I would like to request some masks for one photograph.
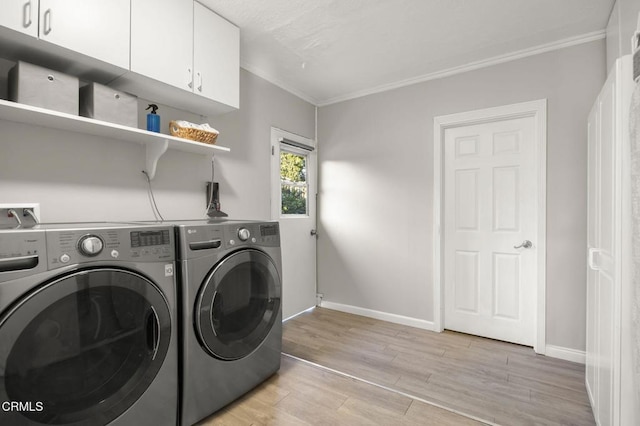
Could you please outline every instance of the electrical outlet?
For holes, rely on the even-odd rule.
[[[40,222],[40,203],[21,203],[17,202],[15,203],[4,203],[0,204],[0,225],[4,225],[15,226],[20,225],[27,226],[31,226],[36,223]],[[33,213],[36,219],[33,218],[29,212]]]

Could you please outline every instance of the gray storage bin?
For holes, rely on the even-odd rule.
[[[8,88],[9,100],[28,105],[50,109],[71,114],[78,115],[79,95],[79,83],[78,78],[25,62],[20,61],[9,71]]]
[[[96,83],[91,83],[80,89],[80,115],[91,118],[136,128],[138,127],[138,102],[136,96],[123,92],[118,91],[106,86]]]

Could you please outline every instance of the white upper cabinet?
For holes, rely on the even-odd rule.
[[[130,10],[130,0],[40,0],[39,13],[39,38],[51,43],[125,69],[129,69]],[[12,1],[10,3],[25,3]],[[35,6],[37,12],[37,2]]]
[[[131,0],[131,71],[139,74],[185,90],[192,90],[193,82],[193,0]]]
[[[239,29],[204,6],[196,2],[194,6],[194,50],[193,59],[195,75],[194,84],[195,93],[228,105],[237,108],[239,107]]]
[[[191,96],[193,106],[187,108],[197,113],[208,112],[195,110],[207,100],[214,100],[219,107],[230,109],[239,107],[239,29],[204,6],[192,0],[131,0],[132,9],[131,58],[131,71],[141,76],[147,77],[201,96],[205,99]],[[149,88],[148,83],[142,82],[136,76],[126,75],[114,84],[126,90],[132,90],[133,86]],[[172,93],[171,101],[178,107],[185,107],[181,94]],[[149,93],[155,100],[166,104],[163,94],[157,92]]]
[[[13,30],[35,37],[38,35],[38,0],[4,0],[2,6],[2,11],[0,14],[0,26],[6,27]]]
[[[0,15],[0,49],[3,59],[15,61],[21,60],[72,74],[85,81],[95,81],[131,93],[148,100],[202,115],[215,115],[239,108],[239,29],[195,0],[2,0]]]

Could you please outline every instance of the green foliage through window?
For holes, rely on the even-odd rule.
[[[307,196],[306,157],[304,156],[282,151],[280,155],[281,189],[282,197],[281,214],[307,214]]]

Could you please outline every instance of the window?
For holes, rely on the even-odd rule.
[[[316,191],[317,182],[317,157],[315,144],[313,140],[272,127],[271,132],[271,216],[274,220],[284,219],[298,221],[309,219],[315,223],[311,227],[315,226]]]
[[[308,194],[307,163],[307,154],[297,153],[284,149],[280,151],[280,172],[281,194],[281,215],[308,215]]]

